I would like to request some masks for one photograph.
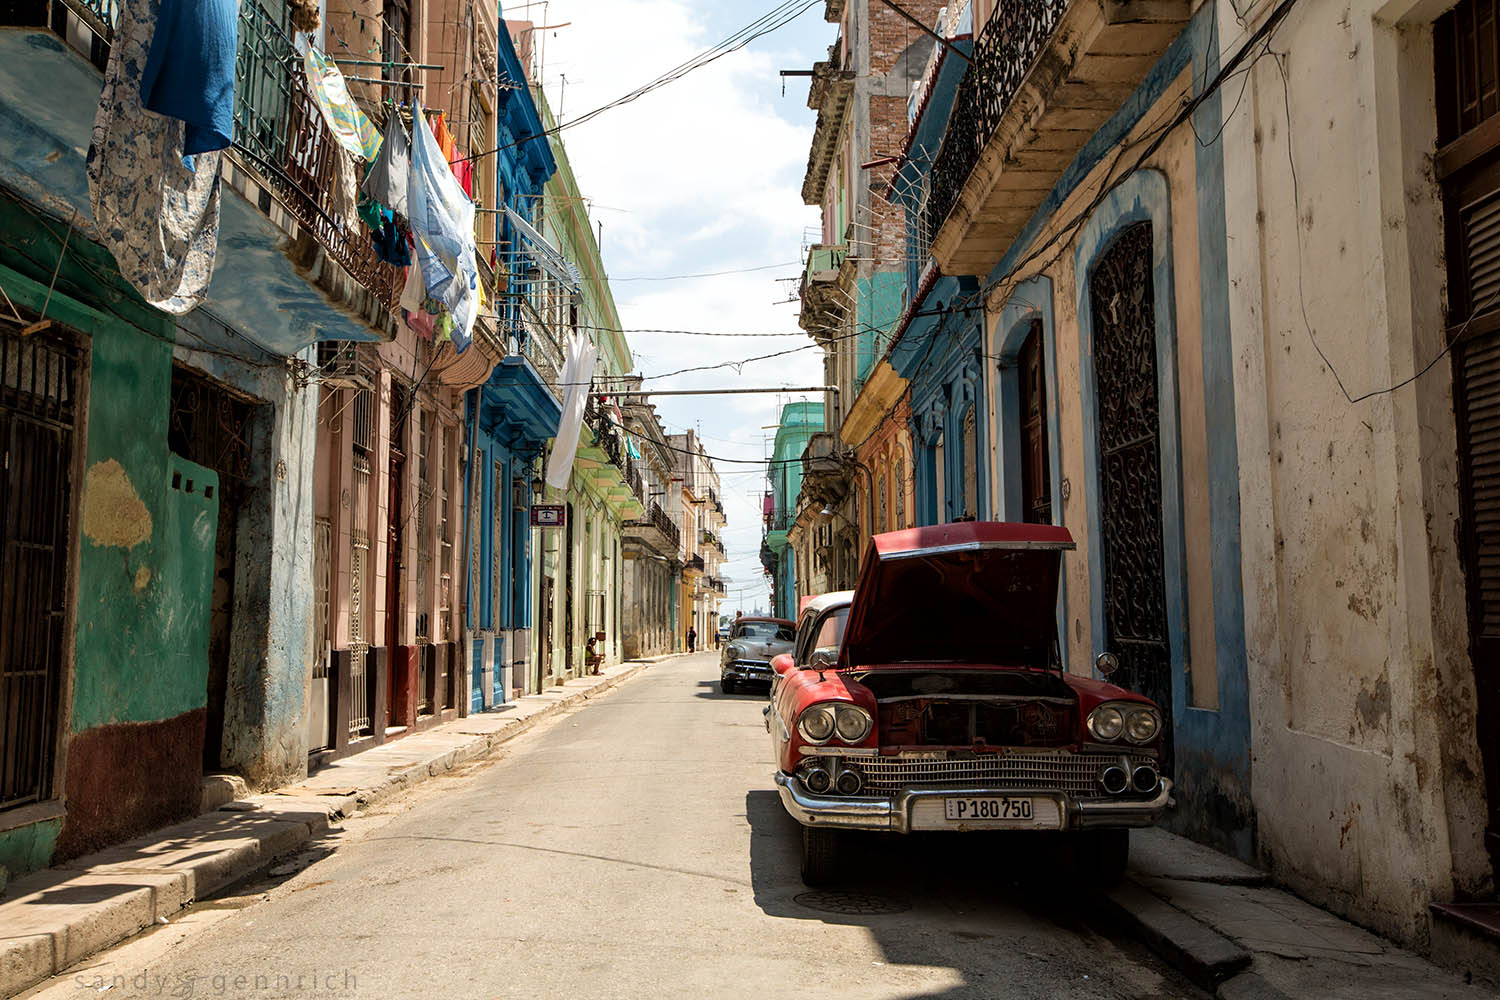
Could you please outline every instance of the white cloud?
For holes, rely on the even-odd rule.
[[[822,21],[819,4],[793,24],[652,93],[562,133],[582,194],[597,203],[606,268],[612,276],[669,275],[754,267],[798,258],[805,230],[818,224],[817,210],[802,205],[800,191],[814,119],[805,106],[806,83],[794,80],[782,98],[781,68],[807,68],[825,55],[835,29]],[[544,87],[562,122],[600,106],[710,47],[774,5],[774,1],[696,3],[689,0],[550,0],[545,4],[506,4],[505,17],[563,26],[542,33]],[[799,274],[797,267],[674,282],[616,282],[612,287],[624,327],[796,334],[796,306],[777,303],[788,296],[778,278]],[[658,410],[671,431],[698,428],[710,453],[728,459],[763,461],[782,403],[798,397],[744,396],[659,397]],[[726,575],[734,580],[727,609],[738,607],[734,592],[744,587],[744,607],[765,606],[767,587],[758,559],[763,468],[721,460],[717,464],[728,514]],[[629,337],[638,372],[649,375],[770,353],[811,343],[794,337],[730,339],[635,333]],[[685,388],[821,384],[822,352],[812,349],[778,358],[647,382],[650,388]]]

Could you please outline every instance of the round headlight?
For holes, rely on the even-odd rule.
[[[1159,721],[1155,712],[1146,708],[1137,708],[1129,711],[1126,716],[1125,731],[1127,738],[1133,743],[1146,743],[1155,737],[1159,729]]]
[[[845,743],[856,744],[864,740],[869,733],[872,725],[872,720],[866,711],[854,705],[842,704],[836,708],[836,731],[839,739]]]
[[[802,735],[808,742],[818,744],[825,743],[835,732],[835,717],[833,709],[829,706],[820,704],[809,707],[799,716],[798,727]]]
[[[1113,706],[1105,705],[1095,709],[1088,718],[1088,727],[1093,735],[1098,739],[1104,741],[1113,741],[1119,738],[1124,728],[1124,718],[1119,709]]]

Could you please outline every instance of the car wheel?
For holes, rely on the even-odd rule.
[[[721,692],[725,694],[734,694],[736,691],[736,681],[732,678],[725,677],[721,679]]]
[[[812,887],[827,885],[835,880],[837,873],[837,856],[838,830],[826,827],[802,826],[801,878],[805,885]]]
[[[1121,828],[1081,831],[1073,835],[1073,853],[1076,866],[1075,870],[1081,883],[1096,888],[1112,888],[1123,879],[1127,867],[1129,855],[1129,830]]]

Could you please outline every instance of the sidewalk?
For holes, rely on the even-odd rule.
[[[1144,829],[1132,834],[1131,869],[1125,882],[1107,897],[1117,917],[1174,965],[1223,1000],[1279,1000],[1314,997],[1324,1000],[1419,1000],[1491,1000],[1497,995],[1400,947],[1273,886],[1266,874],[1203,846],[1160,829]]]
[[[154,924],[165,923],[182,908],[238,880],[325,833],[331,823],[381,799],[490,752],[550,716],[615,687],[656,663],[674,658],[670,655],[632,661],[502,706],[495,711],[456,720],[334,762],[296,786],[232,802],[197,817],[91,855],[11,881],[0,904],[0,996],[10,996],[60,972],[93,953],[117,943]]]

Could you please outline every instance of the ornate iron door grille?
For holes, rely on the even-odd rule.
[[[1170,720],[1172,702],[1164,575],[1160,472],[1159,411],[1152,262],[1153,230],[1149,222],[1132,225],[1100,260],[1089,285],[1093,323],[1098,417],[1097,421],[1106,645],[1120,660],[1120,672],[1110,680],[1154,699]],[[1170,761],[1171,725],[1166,725],[1164,748]]]
[[[73,459],[81,362],[80,352],[70,344],[38,333],[22,340],[10,324],[0,324],[0,510],[6,512],[0,522],[0,809],[51,798],[62,678],[68,591],[68,545],[72,529]]]

